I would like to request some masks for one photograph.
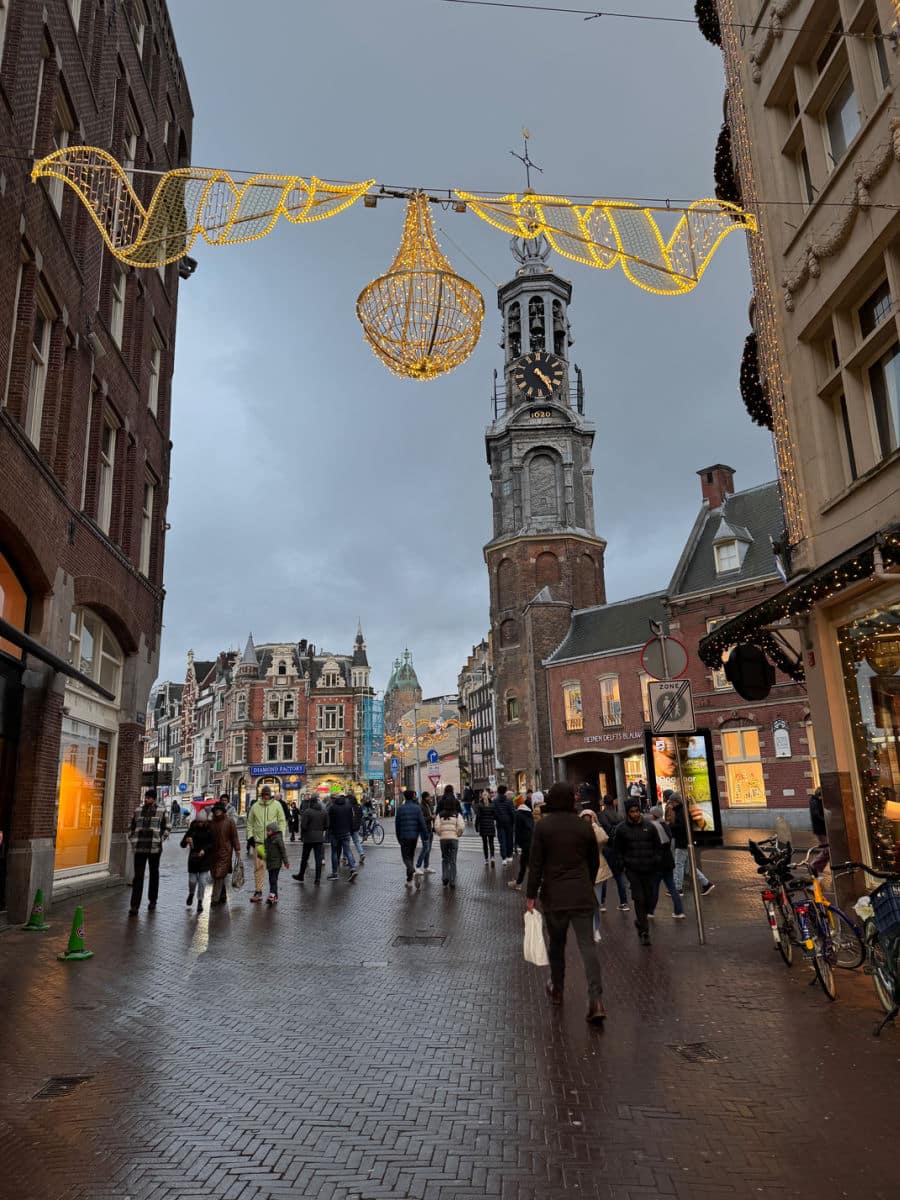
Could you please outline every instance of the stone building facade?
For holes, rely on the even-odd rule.
[[[170,451],[170,389],[173,370],[179,269],[138,272],[123,268],[105,250],[99,235],[71,190],[54,180],[31,184],[32,161],[70,143],[100,146],[140,168],[177,166],[189,153],[192,119],[191,99],[163,0],[113,4],[99,0],[5,0],[0,7],[0,368],[0,586],[4,639],[0,644],[0,827],[5,837],[0,866],[0,903],[16,921],[26,915],[35,890],[74,889],[118,875],[125,865],[127,821],[139,797],[146,705],[158,658]]]
[[[484,639],[474,647],[458,677],[459,709],[462,726],[460,738],[460,775],[462,787],[470,786],[477,791],[488,789],[496,779],[497,764],[495,746],[495,728],[496,720],[493,675],[493,658],[490,639]]]
[[[564,638],[573,608],[602,603],[605,597],[603,561],[605,542],[595,533],[591,455],[595,427],[585,418],[582,382],[577,366],[572,380],[568,351],[573,341],[567,312],[573,288],[547,265],[548,247],[542,239],[513,242],[514,255],[520,264],[514,278],[498,290],[498,304],[503,315],[504,382],[494,395],[494,419],[485,436],[492,485],[493,537],[484,550],[489,577],[491,634],[497,711],[496,738],[497,779],[519,789],[546,784],[553,778],[546,686],[542,662]]]

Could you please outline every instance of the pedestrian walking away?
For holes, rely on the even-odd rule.
[[[157,805],[156,790],[149,790],[145,795],[143,804],[132,816],[129,839],[134,852],[134,875],[131,894],[130,915],[137,914],[141,904],[145,871],[149,870],[148,897],[148,912],[156,909],[159,890],[159,872],[162,849],[169,832],[168,809]]]
[[[227,904],[226,878],[231,873],[234,863],[240,861],[241,849],[236,824],[227,814],[225,803],[220,800],[213,807],[210,825],[213,840],[211,869],[212,881],[212,891],[211,906],[223,905]]]
[[[593,833],[600,852],[598,870],[594,880],[595,905],[593,915],[593,936],[595,942],[599,942],[601,938],[601,921],[600,917],[603,889],[606,883],[612,877],[612,872],[603,852],[608,840],[608,836],[597,815],[588,803],[583,803],[579,816],[586,822]]]
[[[287,856],[283,834],[277,823],[273,821],[267,825],[264,849],[266,866],[269,883],[269,894],[266,902],[270,907],[278,903],[278,879],[282,866],[289,869],[290,865]]]
[[[616,827],[623,819],[618,812],[615,799],[605,794],[598,819],[609,840],[603,848],[603,852],[611,871],[618,892],[619,910],[625,912],[630,911],[625,883],[624,869],[621,859],[614,849],[611,840]],[[606,911],[606,899],[608,879],[601,884],[600,906],[600,913]]]
[[[621,857],[630,886],[635,913],[635,926],[642,944],[651,945],[648,914],[652,912],[662,854],[662,847],[658,833],[650,821],[643,816],[638,798],[629,798],[626,804],[626,818],[616,828],[612,838],[613,849]]]
[[[515,807],[513,801],[509,797],[506,785],[500,785],[497,789],[497,793],[493,801],[493,808],[502,866],[512,862],[513,850]]]
[[[530,858],[530,851],[534,833],[533,796],[530,790],[526,795],[524,802],[515,810],[514,835],[515,844],[520,853],[519,873],[516,879],[508,883],[509,887],[515,890],[521,890],[526,876]]]
[[[474,819],[474,807],[476,800],[476,795],[473,789],[467,785],[463,792],[462,803],[462,808],[464,820],[467,825],[471,825]]]
[[[296,800],[292,799],[288,807],[287,819],[291,842],[295,842],[297,835],[300,830],[300,812]]]
[[[683,895],[685,868],[689,862],[688,827],[683,799],[678,792],[668,789],[663,793],[665,820],[672,831],[674,844],[674,884],[679,895]],[[705,875],[697,863],[697,878],[701,888],[701,895],[707,895],[716,886]]]
[[[428,830],[424,815],[413,791],[408,789],[403,792],[403,802],[397,809],[395,820],[395,831],[400,847],[402,858],[406,872],[406,887],[412,889],[414,879],[419,882],[420,877],[415,876],[415,853],[418,839],[428,837]]]
[[[362,826],[363,820],[363,808],[359,801],[354,795],[350,795],[347,799],[351,807],[353,821],[351,835],[352,843],[359,857],[359,864],[364,863],[366,857],[364,847],[360,839],[359,832]]]
[[[475,808],[475,832],[481,836],[485,863],[493,868],[495,864],[495,846],[496,824],[493,805],[487,792],[482,792],[481,797]]]
[[[303,884],[310,855],[314,856],[315,868],[314,884],[318,886],[321,882],[326,837],[328,833],[328,814],[318,798],[313,796],[305,806],[301,814],[300,835],[303,844],[299,871],[293,878]]]
[[[170,811],[170,822],[173,829],[178,828],[181,820],[181,804],[177,797],[173,797],[171,802]]]
[[[442,882],[444,887],[455,891],[457,880],[457,857],[459,845],[459,839],[465,831],[465,825],[458,801],[450,788],[449,797],[445,790],[434,826],[434,834],[439,838],[442,864]]]
[[[191,908],[196,892],[197,900],[197,914],[202,913],[205,891],[212,864],[213,838],[212,829],[205,810],[200,810],[188,827],[181,841],[181,846],[189,849],[187,864],[189,884],[186,905]]]
[[[434,834],[434,805],[430,793],[423,791],[421,795],[420,807],[424,817],[428,831],[427,837],[423,837],[420,852],[416,864],[415,873],[420,876],[426,874],[433,874],[434,870],[430,866],[430,856]]]
[[[599,950],[592,937],[592,915],[595,903],[594,882],[599,868],[600,856],[597,840],[588,825],[575,814],[575,792],[570,784],[557,782],[547,792],[543,819],[535,826],[527,880],[526,907],[531,912],[539,895],[547,928],[550,975],[546,990],[553,1004],[561,1004],[564,996],[565,968],[565,946],[569,926],[573,926],[588,985],[587,1022],[598,1025],[607,1016],[602,1001],[602,978]]]
[[[272,796],[271,790],[267,785],[261,789],[258,799],[251,807],[247,819],[247,833],[248,845],[252,842],[254,849],[253,865],[254,869],[254,890],[250,899],[252,903],[261,903],[263,898],[263,886],[266,874],[265,847],[266,832],[268,825],[274,822],[284,838],[288,826],[283,805]]]
[[[650,808],[648,816],[656,831],[661,843],[661,858],[654,891],[653,905],[648,915],[653,917],[657,908],[660,884],[664,884],[672,899],[674,919],[684,919],[684,908],[674,880],[674,845],[671,831],[663,818],[663,809],[661,805],[655,805]]]
[[[353,810],[346,796],[338,793],[334,798],[328,808],[328,824],[331,846],[331,873],[327,879],[334,881],[339,878],[339,867],[342,854],[350,871],[349,877],[350,883],[356,879],[357,871],[356,863],[351,850],[351,837],[353,830]]]

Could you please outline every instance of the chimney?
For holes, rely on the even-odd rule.
[[[720,509],[727,497],[734,494],[734,468],[720,463],[703,469],[697,472],[700,477],[703,502],[712,510]]]

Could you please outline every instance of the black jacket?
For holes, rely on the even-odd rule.
[[[357,799],[354,797],[349,800],[352,809],[353,827],[354,833],[360,829],[362,822],[362,807]]]
[[[515,843],[523,852],[527,852],[532,844],[534,829],[534,820],[532,810],[524,803],[515,812],[515,820],[514,827]]]
[[[305,843],[316,844],[323,843],[328,832],[329,820],[328,813],[316,798],[309,802],[300,815],[300,826],[301,840]]]
[[[301,815],[299,809],[295,806],[289,806],[287,816],[288,830],[295,835],[300,829],[300,819]]]
[[[513,828],[515,817],[515,806],[508,794],[498,794],[492,801],[495,820],[497,825],[502,827]]]
[[[483,836],[490,837],[496,835],[496,823],[494,809],[492,803],[488,802],[489,803],[477,804],[475,808],[475,831]]]
[[[614,852],[620,856],[626,870],[641,874],[652,874],[659,870],[662,856],[662,844],[656,830],[650,821],[642,818],[640,824],[633,824],[627,819],[617,826],[612,840]]]
[[[594,883],[599,867],[599,850],[595,836],[588,824],[573,812],[550,812],[537,824],[533,835],[527,880],[527,899],[535,899],[540,894],[544,912],[592,912],[595,905]]]
[[[685,809],[683,801],[668,801],[666,808],[666,820],[671,830],[675,848],[687,849],[688,845]]]
[[[328,810],[329,831],[332,839],[339,840],[352,834],[353,830],[353,809],[346,797],[338,794],[332,802]]]
[[[181,842],[181,846],[185,847],[189,838],[193,842],[189,852],[187,870],[192,873],[207,872],[211,870],[212,860],[213,832],[209,821],[193,820],[187,830]]]

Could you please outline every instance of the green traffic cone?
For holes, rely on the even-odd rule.
[[[84,924],[83,907],[77,907],[73,919],[72,928],[66,952],[57,956],[59,960],[64,961],[86,959],[93,956],[93,952],[84,948]]]
[[[36,892],[33,905],[30,916],[27,923],[21,927],[27,931],[45,931],[50,928],[49,924],[44,921],[44,905],[42,889],[38,888]]]

